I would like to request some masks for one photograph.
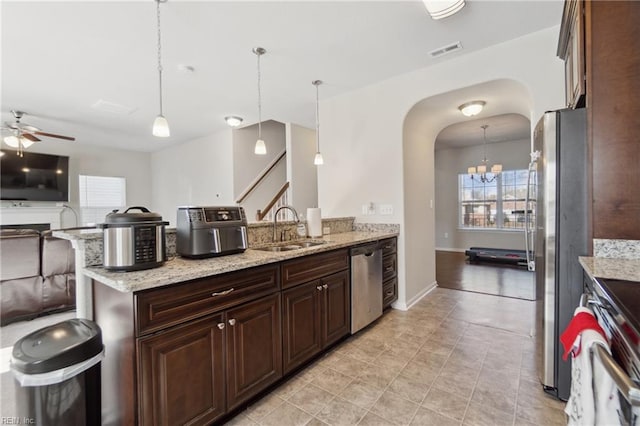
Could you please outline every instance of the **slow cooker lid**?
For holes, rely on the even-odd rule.
[[[122,213],[120,213],[116,210],[106,215],[105,220],[105,224],[123,224],[128,223],[162,221],[162,216],[156,213],[151,212],[146,208],[137,206],[135,207],[130,207]],[[140,210],[140,212],[130,212],[130,210]]]

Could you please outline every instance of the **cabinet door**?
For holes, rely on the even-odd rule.
[[[287,373],[300,365],[318,353],[322,349],[321,322],[321,304],[323,292],[322,283],[318,280],[283,291],[283,356],[284,372]]]
[[[324,278],[321,281],[324,307],[322,324],[323,346],[327,346],[335,342],[350,333],[351,312],[350,311],[350,275],[349,271],[343,271]]]
[[[139,425],[209,424],[225,412],[223,347],[224,341],[224,324],[222,315],[215,315],[144,338],[137,339],[139,368],[138,372]]]
[[[225,314],[226,323],[227,359],[227,392],[228,410],[231,410],[278,380],[282,375],[282,353],[280,305],[280,293],[276,293],[229,310]]]

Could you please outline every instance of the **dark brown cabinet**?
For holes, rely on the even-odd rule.
[[[334,264],[334,268],[322,268],[324,273],[337,269],[340,271],[293,287],[282,292],[283,300],[283,361],[285,374],[300,366],[324,349],[348,335],[350,331],[350,275],[347,263],[339,261]],[[341,259],[347,256],[347,250],[342,250],[330,256],[317,255],[305,258],[309,265],[310,270],[314,270],[313,266],[326,259]],[[288,269],[293,265],[296,269],[303,270],[299,258],[290,264],[284,263],[283,270]],[[309,276],[314,277],[318,275],[312,272]]]
[[[383,275],[383,309],[387,309],[398,299],[397,260],[397,237],[382,240],[380,245],[382,250],[383,260],[382,262],[383,266],[382,277]]]
[[[226,312],[227,398],[227,409],[231,410],[277,381],[282,375],[280,296],[279,292],[255,301],[241,305]]]
[[[565,70],[566,106],[570,108],[584,107],[585,103],[586,88],[585,71],[584,18],[584,0],[567,0],[564,5],[562,21],[557,54],[565,63]]]
[[[139,362],[139,393],[140,409],[139,424],[144,425],[208,424],[225,413],[224,334],[225,323],[222,315],[214,315],[184,326],[179,326],[165,332],[138,340]]]
[[[592,225],[593,239],[615,239],[640,240],[640,167],[640,143],[638,137],[640,133],[640,104],[637,99],[640,89],[640,1],[585,1],[587,84],[587,128],[592,164]]]

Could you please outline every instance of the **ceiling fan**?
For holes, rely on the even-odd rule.
[[[60,135],[41,131],[38,127],[33,126],[26,123],[22,123],[21,120],[26,113],[22,111],[14,110],[10,110],[15,118],[15,121],[11,123],[5,122],[4,126],[0,127],[1,130],[6,130],[11,133],[9,136],[5,136],[3,139],[6,144],[18,150],[18,155],[22,156],[22,151],[36,142],[42,141],[37,136],[49,137],[54,138],[72,141],[75,141],[74,137]]]

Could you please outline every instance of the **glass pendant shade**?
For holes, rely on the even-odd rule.
[[[34,142],[23,137],[21,137],[20,140],[21,143],[23,148],[29,148]]]
[[[256,142],[254,150],[254,153],[258,155],[266,155],[267,152],[265,143],[262,139],[258,139]]]
[[[322,155],[320,152],[317,152],[314,159],[314,165],[323,165],[324,163]]]
[[[154,136],[159,137],[170,137],[170,131],[168,122],[163,115],[158,115],[155,119],[153,124],[153,128],[152,132]]]
[[[477,172],[483,174],[481,173],[486,173],[487,169],[486,165],[479,165],[477,168]]]
[[[477,173],[476,168],[477,167],[468,167],[468,174],[473,174]]]
[[[491,173],[497,174],[501,173],[502,169],[502,165],[500,164],[496,164],[491,167]]]
[[[16,136],[12,135],[4,138],[4,142],[9,146],[14,148],[18,148],[20,144],[20,142],[18,138]]]

